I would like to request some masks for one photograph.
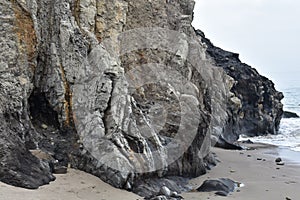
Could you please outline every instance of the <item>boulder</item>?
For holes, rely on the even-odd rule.
[[[202,185],[198,188],[197,187],[197,191],[202,192],[209,192],[216,191],[216,194],[222,196],[228,196],[229,194],[230,193],[234,191],[237,186],[237,182],[230,180],[232,179],[225,178],[221,178],[217,180],[208,180],[204,181]]]

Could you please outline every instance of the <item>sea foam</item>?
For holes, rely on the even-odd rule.
[[[279,131],[277,135],[273,135],[261,136],[251,138],[241,137],[240,136],[240,141],[249,139],[254,142],[264,143],[269,144],[275,145],[281,147],[286,147],[294,151],[300,152],[300,118],[285,118],[281,120],[280,128]],[[285,89],[284,94],[285,98],[283,99],[284,109],[285,110],[290,111],[296,113],[300,116],[300,88],[293,87],[295,88],[291,88]]]

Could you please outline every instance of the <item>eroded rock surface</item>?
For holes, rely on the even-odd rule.
[[[239,62],[236,54],[228,53],[213,47],[200,31],[195,31],[191,25],[193,14],[194,1],[190,0],[175,1],[147,0],[38,0],[3,0],[0,4],[0,41],[2,48],[0,52],[0,101],[1,121],[0,180],[20,187],[35,188],[52,180],[51,169],[53,162],[59,166],[71,166],[88,172],[97,176],[116,187],[135,191],[137,184],[153,178],[159,179],[168,176],[194,177],[204,174],[209,167],[215,164],[209,146],[221,136],[231,143],[241,134],[251,135],[275,133],[282,115],[281,94],[275,90],[272,82],[261,76],[253,69]],[[38,150],[50,156],[45,159],[34,157],[29,150]],[[154,186],[142,192],[156,191],[158,187]],[[12,163],[10,158],[20,162]]]
[[[276,134],[279,129],[279,125],[283,114],[283,105],[281,101],[283,98],[283,94],[275,89],[274,84],[272,81],[261,75],[253,68],[239,60],[239,55],[236,53],[229,52],[214,46],[209,39],[207,39],[202,31],[198,30],[196,32],[200,40],[207,45],[207,54],[215,65],[221,67],[231,78],[232,76],[234,82],[231,90],[232,94],[232,98],[230,99],[235,106],[239,108],[229,114],[228,122],[223,134],[225,139],[231,142],[236,140],[239,135],[243,134],[247,136],[254,136],[272,134]]]

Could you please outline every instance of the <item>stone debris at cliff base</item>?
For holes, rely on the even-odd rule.
[[[235,191],[237,187],[243,187],[244,185],[240,183],[227,178],[219,178],[221,179],[213,180],[205,180],[202,185],[198,188],[196,190],[200,192],[211,192],[215,191],[216,192],[215,194],[222,196],[228,196],[230,193]]]

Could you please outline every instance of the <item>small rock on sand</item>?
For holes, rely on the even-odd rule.
[[[169,188],[165,186],[163,186],[162,188],[161,186],[160,193],[160,194],[166,196],[166,197],[170,197],[171,196],[171,192]]]
[[[173,191],[170,196],[176,198],[180,197],[176,191]]]
[[[281,166],[285,164],[284,162],[278,162],[275,164],[280,165],[281,165]]]
[[[283,160],[279,157],[275,159],[276,164],[277,163],[282,161]]]
[[[202,192],[209,192],[216,191],[215,195],[216,194],[221,196],[225,196],[229,195],[229,193],[234,191],[236,187],[237,183],[227,178],[221,178],[217,180],[208,180],[204,181],[202,185],[198,188],[197,187],[197,191]]]

